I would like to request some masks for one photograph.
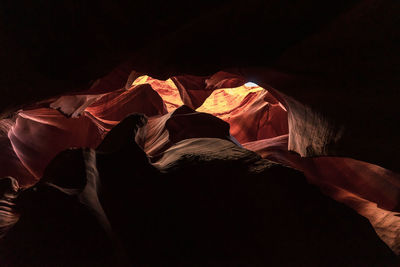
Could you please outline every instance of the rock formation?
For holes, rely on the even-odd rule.
[[[1,257],[6,266],[49,265],[175,265],[264,265],[269,263],[317,265],[389,265],[400,252],[400,178],[397,152],[400,148],[397,110],[398,92],[398,14],[400,6],[397,1],[365,0],[321,2],[313,0],[295,1],[251,1],[215,2],[206,1],[191,10],[187,4],[170,2],[152,6],[150,2],[106,1],[75,3],[67,1],[28,3],[22,6],[13,2],[2,3],[1,93],[0,105],[1,187],[0,213]],[[251,81],[260,86],[245,85]]]

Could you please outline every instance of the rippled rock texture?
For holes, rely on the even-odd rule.
[[[398,102],[399,96],[398,61],[398,26],[399,2],[382,0],[296,1],[283,0],[186,3],[167,2],[157,5],[150,1],[120,1],[74,2],[61,0],[29,2],[4,1],[1,6],[0,134],[1,191],[0,216],[2,251],[8,265],[44,265],[44,258],[51,265],[116,265],[120,264],[187,265],[253,265],[271,263],[316,265],[375,264],[382,265],[393,256],[388,249],[400,255],[400,200]],[[245,85],[249,80],[261,86]]]
[[[392,251],[378,237],[369,222],[354,211],[322,194],[318,188],[309,184],[301,172],[261,158],[258,154],[242,148],[228,139],[201,137],[184,139],[173,142],[154,166],[132,138],[147,120],[141,115],[131,115],[114,127],[97,149],[69,149],[57,155],[47,167],[40,182],[33,187],[21,192],[15,201],[20,218],[2,241],[0,251],[3,263],[13,266],[112,266],[185,266],[189,265],[226,266],[241,264],[248,266],[264,266],[270,264],[284,266],[300,265],[315,266],[394,265],[396,259]]]

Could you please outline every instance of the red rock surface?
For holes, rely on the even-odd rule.
[[[7,167],[1,170],[1,175],[15,177],[22,188],[30,186],[40,179],[46,166],[55,155],[69,147],[84,147],[95,148],[112,128],[125,117],[134,112],[144,113],[148,118],[147,125],[139,129],[135,139],[154,163],[161,158],[164,152],[174,144],[189,138],[209,137],[227,139],[256,152],[264,158],[295,168],[305,173],[309,182],[317,185],[327,194],[338,201],[344,203],[369,219],[379,235],[396,252],[400,252],[399,243],[400,222],[395,214],[399,210],[400,196],[400,175],[375,165],[347,158],[329,157],[303,158],[296,153],[287,151],[290,133],[288,124],[286,108],[268,91],[260,87],[249,87],[245,85],[234,88],[226,88],[226,86],[242,85],[245,79],[226,73],[218,73],[208,78],[200,77],[182,76],[163,81],[144,76],[138,78],[125,88],[114,91],[91,95],[63,96],[52,102],[49,106],[60,110],[41,107],[18,111],[14,122],[6,119],[1,122],[8,138],[2,137],[5,149],[2,155]],[[196,107],[196,111],[189,107]]]

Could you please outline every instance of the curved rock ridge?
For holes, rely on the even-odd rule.
[[[208,162],[212,164],[216,162],[235,162],[244,165],[253,163],[260,160],[260,156],[253,152],[242,148],[234,143],[224,139],[204,137],[200,138],[194,138],[190,137],[174,144],[164,152],[162,157],[153,164],[153,166],[162,171],[168,171],[171,169],[184,167],[186,168],[190,168],[190,164],[195,164],[199,161],[204,162]]]
[[[156,164],[152,164],[133,138],[146,123],[145,116],[133,113],[111,130],[104,140],[96,149],[69,149],[58,154],[47,167],[41,180],[33,187],[19,192],[15,202],[20,213],[20,218],[0,242],[0,254],[3,264],[14,266],[41,266],[46,265],[69,266],[173,266],[202,265],[231,266],[237,264],[260,266],[280,264],[289,266],[295,264],[313,266],[361,265],[366,266],[396,266],[397,260],[393,253],[376,235],[369,222],[349,208],[325,196],[314,186],[307,183],[302,173],[264,159],[254,152],[245,149],[227,140],[216,138],[188,138],[173,144]]]
[[[1,55],[3,66],[1,74],[2,98],[0,102],[1,118],[6,117],[18,109],[45,99],[68,95],[102,94],[121,89],[128,89],[136,78],[144,74],[160,79],[186,76],[189,80],[197,80],[181,90],[184,104],[196,109],[209,92],[192,90],[188,87],[207,88],[203,81],[208,79],[210,84],[224,83],[225,78],[211,79],[212,74],[223,70],[242,80],[255,82],[265,88],[275,88],[275,95],[288,109],[290,129],[289,148],[304,156],[343,156],[375,164],[394,171],[400,171],[398,152],[400,148],[397,106],[399,96],[398,41],[400,34],[398,24],[399,2],[394,0],[343,0],[324,2],[313,0],[291,1],[287,0],[253,1],[249,4],[242,1],[214,3],[209,1],[190,9],[188,3],[171,2],[167,5],[152,5],[146,1],[137,2],[122,1],[116,4],[111,1],[76,4],[61,0],[56,4],[49,0],[35,3],[24,1],[22,9],[19,3],[10,2],[3,5],[4,26],[0,32],[3,41]],[[149,10],[149,5],[154,12],[134,12],[138,10]],[[134,29],[136,34],[126,34]]]
[[[226,128],[217,137],[229,136],[229,126],[211,116],[204,113],[198,114],[192,109],[186,111],[187,115],[179,115],[174,111],[185,102],[183,90],[187,90],[199,93],[204,92],[209,95],[215,90],[234,91],[230,95],[225,94],[218,98],[229,96],[225,100],[233,106],[229,113],[221,114],[214,114],[226,121],[230,124],[232,135],[240,142],[272,135],[286,131],[285,111],[276,105],[277,101],[265,91],[265,98],[261,95],[254,95],[251,88],[243,87],[229,89],[225,87],[243,85],[244,79],[226,72],[219,72],[212,76],[200,77],[188,84],[188,77],[183,76],[164,81],[159,80],[133,73],[134,80],[127,84],[126,88],[115,90],[111,86],[109,93],[103,90],[89,91],[91,95],[72,95],[62,96],[58,99],[41,102],[37,106],[31,105],[29,109],[17,111],[13,120],[5,119],[0,122],[4,130],[3,144],[4,149],[2,154],[6,168],[0,169],[0,175],[15,177],[23,188],[35,183],[41,177],[45,167],[54,156],[61,151],[70,147],[96,147],[108,131],[130,113],[137,112],[145,114],[150,120],[146,132],[147,138],[145,151],[151,156],[162,153],[162,149],[168,148],[169,138],[179,138],[179,122],[183,120],[193,120],[192,124],[184,129],[194,137],[202,128],[204,133],[208,132],[207,127],[218,129]],[[167,136],[162,129],[165,122],[173,135]],[[196,101],[201,105],[208,95],[201,95]],[[272,114],[277,114],[282,120],[268,118]],[[239,89],[241,93],[239,98],[234,96]],[[200,95],[192,94],[192,101]],[[184,84],[194,86],[190,88],[182,86]],[[261,92],[263,88],[257,88],[256,92]],[[185,104],[178,110],[185,110]],[[257,129],[251,123],[260,125]],[[212,96],[214,102],[219,100]],[[271,114],[265,117],[266,113]]]
[[[91,95],[64,96],[48,104],[43,103],[18,112],[13,119],[2,120],[3,142],[6,149],[4,155],[5,168],[1,169],[1,175],[15,177],[21,188],[27,188],[38,182],[40,178],[46,176],[44,172],[47,165],[58,153],[70,147],[98,148],[98,153],[115,153],[135,139],[135,145],[129,146],[137,155],[142,154],[143,166],[147,166],[149,160],[155,166],[149,167],[153,173],[156,166],[161,170],[173,170],[175,165],[185,165],[186,156],[191,161],[207,161],[208,146],[220,147],[222,155],[225,150],[234,156],[241,145],[256,152],[263,157],[301,171],[305,174],[309,182],[319,186],[328,195],[338,201],[346,204],[362,215],[368,218],[380,236],[396,253],[400,253],[399,242],[400,223],[397,215],[400,205],[400,175],[372,164],[348,158],[328,157],[304,158],[293,152],[289,152],[291,136],[293,130],[290,126],[290,108],[281,96],[272,88],[264,89],[260,87],[250,88],[243,85],[244,79],[226,72],[220,72],[212,76],[194,78],[187,76],[174,77],[170,80],[162,81],[134,73],[132,77],[140,77],[135,80],[129,80],[125,88],[108,92],[104,91]],[[129,160],[117,155],[111,162],[125,162],[129,166]],[[138,115],[128,115],[137,112],[144,114],[143,118]],[[254,154],[246,154],[242,157],[253,158]],[[191,158],[190,153],[197,153],[197,157]],[[224,88],[236,85],[242,86],[234,88]],[[211,157],[212,161],[218,162],[217,158]],[[226,149],[220,140],[225,140]],[[71,176],[78,176],[72,172]]]
[[[21,191],[41,182],[47,165],[59,152],[74,146],[95,148],[112,128],[132,112],[151,113],[147,126],[140,128],[135,138],[138,145],[129,148],[137,152],[146,146],[157,155],[149,158],[155,164],[173,144],[165,127],[166,114],[183,105],[196,111],[216,90],[240,86],[247,81],[256,82],[284,106],[283,111],[270,100],[247,105],[252,116],[230,114],[230,134],[244,146],[264,157],[304,172],[309,182],[317,184],[327,194],[351,207],[368,218],[378,233],[392,249],[398,253],[398,197],[400,134],[398,113],[399,91],[399,26],[400,0],[346,0],[324,1],[317,0],[221,1],[165,1],[161,4],[150,1],[90,1],[45,0],[41,1],[1,1],[0,52],[1,63],[0,80],[0,177],[9,177],[4,180],[7,188],[16,180]],[[107,156],[107,152],[99,153],[92,159],[105,160],[96,167],[106,166],[100,173],[109,170],[108,177],[123,177],[121,170],[134,171],[123,167],[132,164],[125,156]],[[154,236],[164,231],[145,232],[147,221],[157,224],[144,207],[138,214],[144,218],[136,234],[139,252],[155,246],[161,251],[166,243],[148,242],[147,233]],[[278,167],[277,177],[292,177],[279,194],[304,198],[307,190],[294,182],[302,178],[291,176]],[[154,195],[161,194],[166,199],[176,192],[177,199],[207,199],[201,193],[183,195],[186,183],[176,182],[169,192],[164,191],[164,183]],[[266,206],[244,205],[251,201],[246,189],[259,196],[266,192],[262,186],[244,186],[241,195],[249,197],[232,205],[245,211],[262,210]],[[50,198],[65,199],[57,193],[44,195],[37,201],[44,206],[32,211],[45,216],[47,212],[37,212],[47,208],[55,214],[61,211],[51,205]],[[147,79],[138,95],[149,97],[149,105],[135,99],[135,80],[145,74],[160,80]],[[136,203],[152,203],[149,209],[159,207],[151,201],[158,198],[148,194],[150,185],[144,193],[138,188]],[[182,214],[190,214],[193,222],[205,222],[195,215],[203,207],[198,203],[199,209],[182,208]],[[222,200],[216,205],[209,204],[210,210],[236,214],[236,209],[226,209]],[[173,238],[176,222],[191,225],[184,217],[164,225]],[[279,246],[298,255],[292,257],[304,259],[301,253],[291,248],[302,248],[304,244],[286,242],[295,246]],[[221,253],[214,253],[215,257],[198,265],[220,265]],[[270,255],[280,256],[292,267],[291,254],[274,254],[276,246],[272,246]],[[168,200],[158,211],[163,214],[175,213]],[[218,242],[202,242],[211,246],[229,246],[221,234]],[[84,213],[74,205],[66,221]],[[199,190],[219,187],[210,182],[204,188],[200,182],[190,187]],[[202,182],[207,168],[198,167],[195,178]],[[173,243],[190,250],[193,243],[180,239]],[[193,261],[181,258],[180,262],[173,262],[173,266],[191,266]],[[242,262],[238,259],[225,265],[258,265],[254,262]],[[322,251],[327,246],[313,248],[316,254],[323,255],[337,249]],[[125,180],[114,187],[115,193],[131,180]],[[265,122],[266,118],[284,118],[287,114],[284,124],[273,120]],[[121,104],[121,109],[105,105],[107,101]],[[339,238],[352,235],[347,233],[332,231]],[[222,199],[229,199],[236,190],[229,190]],[[224,163],[223,174],[235,167]],[[347,265],[333,254],[337,266]],[[285,220],[277,221],[276,230],[285,225]],[[218,229],[230,237],[222,222]],[[378,254],[365,250],[366,259]],[[250,246],[256,244],[243,237],[242,242]],[[151,127],[151,121],[162,116],[159,123]],[[344,213],[334,219],[339,222],[349,214]],[[259,163],[250,168],[256,171],[264,165]],[[277,208],[278,218],[288,218]],[[145,266],[152,254],[143,253],[149,257],[141,262]],[[212,216],[214,225],[223,220]],[[287,210],[293,211],[297,206],[287,205]],[[176,200],[173,207],[186,204]],[[272,189],[265,195],[277,196]],[[115,131],[133,129],[125,126]],[[246,219],[254,213],[244,212]],[[73,186],[81,184],[72,178]],[[326,210],[331,203],[323,201]],[[64,254],[55,252],[54,259]],[[324,218],[313,217],[315,223]],[[48,230],[44,222],[41,228],[33,228]],[[310,205],[312,211],[322,211]],[[243,222],[240,215],[236,222]],[[318,265],[307,262],[306,266]],[[100,231],[94,236],[103,236]],[[172,249],[162,255],[169,255]]]
[[[17,180],[11,177],[4,177],[0,179],[0,239],[4,237],[12,227],[16,224],[18,220],[20,215],[17,209],[15,204],[15,200],[17,197],[20,189]]]
[[[400,254],[400,218],[399,199],[400,177],[398,174],[378,166],[349,158],[327,157],[303,158],[296,154],[287,150],[288,145],[288,135],[284,135],[273,138],[246,143],[242,145],[248,149],[256,152],[264,158],[289,166],[303,172],[310,183],[318,186],[324,193],[354,209],[360,214],[366,217],[371,223],[380,237],[398,254]]]
[[[147,125],[139,130],[136,138],[150,158],[154,158],[155,160],[161,156],[163,152],[173,144],[188,138],[205,137],[212,137],[226,139],[236,142],[229,132],[229,124],[222,120],[209,114],[197,112],[190,108],[184,105],[163,116],[154,117],[150,117]]]
[[[17,115],[15,123],[8,133],[9,140],[14,152],[23,166],[29,171],[30,176],[15,176],[23,187],[31,185],[41,177],[46,166],[56,154],[69,147],[86,147],[95,146],[101,141],[102,133],[89,117],[84,115],[77,118],[67,118],[56,110],[45,108],[40,108],[24,111],[20,111]],[[11,157],[8,162],[3,164],[13,164]],[[4,175],[12,175],[7,173],[1,173]]]

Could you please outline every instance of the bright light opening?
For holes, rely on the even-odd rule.
[[[243,85],[246,87],[259,87],[256,83],[250,82],[248,82]]]

